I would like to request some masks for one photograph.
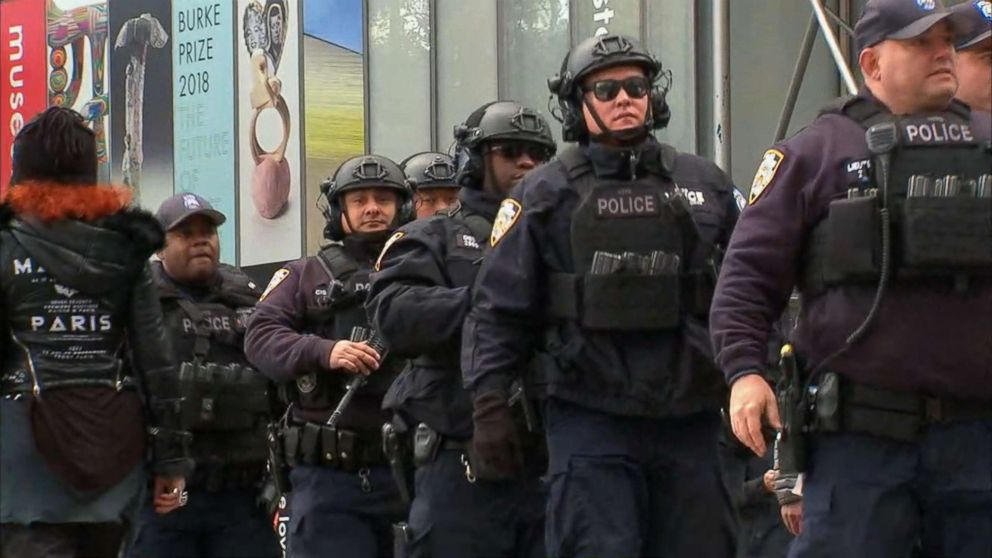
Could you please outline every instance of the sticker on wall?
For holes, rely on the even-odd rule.
[[[173,64],[172,97],[174,112],[174,179],[176,192],[193,192],[208,200],[212,206],[228,218],[219,231],[222,261],[233,265],[236,261],[236,236],[238,216],[236,209],[236,162],[234,86],[235,35],[233,4],[219,0],[182,0],[173,4],[172,24],[173,36],[172,44]]]
[[[295,258],[301,255],[302,232],[299,119],[299,30],[298,3],[291,0],[238,0],[240,18],[238,67],[239,83],[239,118],[241,250],[240,265],[252,265]]]
[[[110,56],[110,74],[112,106],[112,149],[111,153],[112,175],[115,182],[122,182],[134,189],[135,199],[148,210],[155,211],[160,203],[173,194],[173,150],[171,130],[173,126],[172,96],[170,88],[161,86],[172,81],[171,35],[172,31],[171,0],[111,0],[110,25],[113,41],[113,50]]]
[[[363,0],[304,0],[303,41],[304,87],[306,151],[305,159],[307,182],[304,186],[303,198],[307,217],[306,246],[307,253],[316,253],[323,239],[324,218],[316,204],[320,183],[332,174],[343,161],[365,152],[365,108],[363,22]]]
[[[49,73],[48,78],[48,105],[72,108],[80,113],[90,124],[96,136],[100,180],[108,181],[110,176],[107,129],[107,117],[109,113],[109,98],[107,92],[107,46],[110,29],[107,5],[105,1],[90,2],[69,0],[46,0],[47,18],[47,34]]]
[[[0,166],[0,197],[6,192],[12,171],[12,147],[14,138],[24,125],[47,107],[46,17],[45,4],[36,0],[1,0],[0,5],[0,58],[3,70],[0,79]]]

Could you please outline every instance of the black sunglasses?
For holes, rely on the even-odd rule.
[[[505,157],[509,159],[517,159],[526,154],[531,159],[536,162],[545,162],[551,158],[551,153],[548,148],[535,143],[527,142],[506,142],[504,143],[494,143],[489,146],[489,151],[498,151]]]
[[[603,102],[610,101],[616,98],[622,88],[630,98],[641,98],[648,94],[652,83],[644,76],[632,76],[623,80],[609,79],[600,80],[593,83],[589,86],[585,87],[585,91],[592,91],[596,99]]]

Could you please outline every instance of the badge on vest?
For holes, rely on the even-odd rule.
[[[263,301],[267,296],[273,290],[290,275],[290,270],[286,268],[281,268],[275,272],[265,290],[258,301]]]
[[[490,245],[495,246],[517,222],[522,212],[522,207],[520,203],[515,200],[507,198],[501,204],[493,225],[490,240]]]
[[[860,188],[858,189],[870,188],[873,184],[872,167],[870,157],[863,159],[849,159],[843,163],[846,175],[846,183],[849,188]]]
[[[603,219],[638,217],[649,217],[661,215],[661,204],[657,195],[652,192],[635,192],[628,188],[624,188],[613,191],[599,193],[595,199],[596,217]]]
[[[754,204],[769,186],[774,178],[784,158],[784,154],[780,151],[775,149],[769,149],[764,154],[760,165],[753,180],[750,192],[749,200],[749,204]]]
[[[935,117],[904,119],[900,120],[904,145],[911,146],[926,146],[970,143],[976,140],[969,125],[955,122],[949,122],[942,116],[933,116]]]
[[[374,271],[378,272],[381,268],[381,264],[386,253],[389,248],[397,241],[406,235],[406,233],[402,231],[397,231],[390,237],[384,245],[382,250],[379,255],[375,263],[374,267]]]
[[[296,379],[296,385],[299,392],[306,394],[311,393],[317,386],[316,374],[310,373],[305,375],[301,376]]]

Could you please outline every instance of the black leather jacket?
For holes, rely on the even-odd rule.
[[[142,378],[150,374],[177,368],[146,259],[163,244],[164,236],[154,216],[140,210],[125,210],[92,222],[67,219],[48,222],[16,215],[10,206],[0,204],[0,390],[5,394],[33,392],[36,396],[50,390],[69,387],[104,386],[125,389],[143,388]],[[181,473],[188,469],[183,435],[163,427],[163,414],[151,412],[148,419],[158,470]],[[156,398],[169,399],[171,394],[154,394]]]

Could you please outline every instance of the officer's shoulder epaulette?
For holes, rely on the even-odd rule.
[[[733,184],[729,176],[716,164],[698,155],[678,151],[673,168],[673,174],[678,182],[680,175],[692,173],[696,179],[712,189],[723,192],[731,192]]]
[[[525,211],[529,212],[546,210],[556,206],[564,192],[569,190],[568,174],[564,165],[559,159],[554,159],[530,172],[517,187],[517,193]]]
[[[239,303],[244,303],[251,304],[258,300],[261,293],[256,283],[242,271],[238,268],[227,264],[220,264],[218,267],[218,274],[221,278],[220,289],[222,294],[235,297]]]

